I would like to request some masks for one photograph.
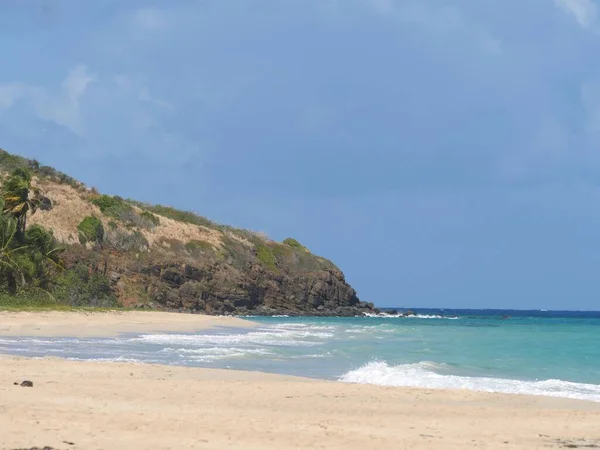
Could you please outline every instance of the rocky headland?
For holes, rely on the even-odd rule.
[[[31,172],[30,198],[35,197],[37,207],[29,213],[26,226],[44,229],[61,248],[60,261],[63,270],[49,275],[43,285],[59,302],[75,306],[116,306],[219,315],[281,315],[352,316],[377,312],[373,304],[360,301],[355,290],[346,282],[343,272],[329,260],[316,255],[292,237],[278,243],[260,233],[215,223],[194,213],[179,210],[166,206],[147,204],[114,196],[104,195],[67,175],[33,160],[25,159],[0,149],[0,170],[4,187],[16,169]],[[36,284],[37,280],[32,279],[29,285]]]

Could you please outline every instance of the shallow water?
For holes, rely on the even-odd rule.
[[[0,352],[30,356],[57,356],[75,359],[113,361],[128,361],[191,366],[263,371],[353,382],[387,385],[438,388],[463,388],[483,391],[538,394],[600,401],[600,313],[439,310],[416,310],[418,316],[410,318],[385,317],[337,318],[250,318],[260,323],[258,328],[246,330],[222,329],[196,334],[125,335],[116,338],[96,339],[54,338],[0,338]]]

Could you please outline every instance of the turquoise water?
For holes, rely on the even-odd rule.
[[[302,318],[250,318],[260,324],[258,328],[246,330],[223,329],[195,334],[127,335],[109,339],[39,338],[0,338],[0,352],[32,356],[58,356],[77,359],[112,360],[263,371],[361,383],[438,388],[462,388],[485,391],[538,394],[600,401],[600,313],[588,313],[449,311],[420,310],[418,317]]]

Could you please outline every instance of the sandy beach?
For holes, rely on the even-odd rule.
[[[221,317],[192,314],[187,314],[147,311],[112,311],[100,312],[58,311],[36,312],[14,312],[0,311],[0,336],[35,336],[56,337],[60,336],[77,337],[107,337],[114,336],[123,333],[192,332],[215,327],[229,327],[236,328],[253,326],[252,322],[232,317]]]
[[[71,361],[51,358],[35,359],[0,356],[0,449],[7,450],[48,446],[58,449],[98,450],[165,449],[460,449],[468,448],[505,449],[592,448],[600,445],[600,403],[540,397],[480,393],[456,390],[429,390],[349,384],[259,373],[138,364]],[[46,335],[54,330],[63,335],[80,334],[82,326],[91,330],[91,335],[114,334],[132,325],[135,331],[190,331],[211,326],[245,326],[245,322],[237,319],[146,313],[117,314],[39,313],[1,313],[0,318],[0,335],[37,331]],[[31,380],[34,387],[20,387],[22,380]]]

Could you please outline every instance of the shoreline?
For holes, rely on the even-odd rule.
[[[269,449],[305,448],[460,449],[475,447],[490,449],[509,449],[564,448],[568,445],[584,446],[600,445],[597,424],[600,420],[600,404],[587,401],[523,395],[497,394],[457,390],[436,390],[355,384],[255,372],[111,362],[72,361],[56,358],[34,359],[0,355],[0,397],[3,401],[0,412],[0,449],[29,448],[36,446],[49,446],[59,449],[158,449],[187,448],[226,449],[238,448]],[[12,384],[29,379],[35,385],[31,388]]]
[[[46,338],[52,341],[56,338],[80,338],[84,339],[121,338],[128,339],[132,335],[148,335],[177,333],[190,334],[211,331],[230,333],[249,332],[255,328],[261,326],[261,322],[251,322],[248,317],[220,316],[174,312],[115,310],[23,311],[0,311],[0,338],[17,338],[16,341],[31,338]],[[555,395],[545,392],[501,387],[484,389],[458,383],[447,386],[420,384],[399,384],[373,381],[369,372],[367,380],[360,371],[371,364],[366,364],[334,376],[310,378],[316,380],[325,380],[368,385],[441,391],[459,389],[464,389],[472,392],[570,399],[591,402],[600,404],[600,400],[567,394]],[[124,362],[144,364],[159,364],[169,367],[173,366],[207,368],[206,364],[198,366],[194,364],[163,362],[155,360],[147,363],[144,358],[129,358],[82,357],[71,355],[73,361],[96,362]],[[12,352],[7,348],[5,355],[16,355],[28,358],[27,352]],[[375,375],[389,367],[375,368]],[[48,353],[38,353],[32,357],[46,357]],[[507,382],[522,382],[517,379],[506,379]],[[281,374],[281,372],[267,370],[266,373]],[[295,376],[303,377],[302,372],[296,371]],[[478,379],[466,375],[465,380]],[[567,383],[576,383],[570,381],[558,380]],[[223,369],[229,366],[219,366]]]
[[[185,314],[173,312],[138,311],[110,311],[0,311],[0,336],[21,337],[59,337],[90,338],[113,337],[126,333],[152,333],[183,332],[187,333],[220,327],[237,328],[253,328],[256,324],[248,320],[235,317],[223,316],[213,316],[197,314]]]
[[[467,390],[414,388],[349,383],[260,372],[123,362],[77,361],[53,357],[33,358],[0,354],[0,450],[49,446],[59,450],[111,449],[115,450],[192,448],[205,449],[290,449],[307,448],[348,449],[459,449],[470,448],[531,450],[536,449],[600,446],[597,424],[600,420],[600,402],[523,394],[487,393]],[[240,318],[169,313],[116,311],[100,312],[0,312],[0,337],[112,337],[123,333],[192,332],[218,327],[250,329],[258,324]],[[26,380],[33,382],[33,387],[20,387],[20,383]]]

